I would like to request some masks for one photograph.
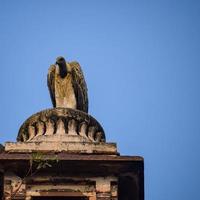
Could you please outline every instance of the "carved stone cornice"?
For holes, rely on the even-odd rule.
[[[44,110],[33,115],[26,120],[22,125],[20,129],[18,134],[17,141],[25,142],[34,141],[59,141],[59,140],[67,142],[95,142],[93,143],[105,142],[105,134],[103,129],[96,119],[86,113],[79,110],[72,109],[68,108],[53,108],[51,109]]]

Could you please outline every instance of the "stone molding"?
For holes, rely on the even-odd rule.
[[[42,153],[49,152],[66,152],[70,154],[76,153],[81,154],[102,154],[113,155],[117,155],[117,148],[115,143],[105,143],[77,142],[59,142],[43,141],[37,142],[6,142],[5,145],[5,152],[14,153],[21,153],[40,152],[44,152]]]
[[[62,139],[62,140],[71,142],[78,141],[88,142],[101,143],[105,143],[105,135],[104,131],[102,127],[96,119],[84,112],[78,110],[67,108],[53,108],[51,109],[47,109],[37,113],[28,118],[22,125],[20,129],[18,134],[17,141],[23,142],[36,141],[53,141]]]

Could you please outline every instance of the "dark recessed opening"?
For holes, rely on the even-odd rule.
[[[141,199],[139,197],[139,189],[138,189],[139,187],[137,181],[133,178],[135,177],[127,176],[121,176],[119,179],[118,189],[118,193],[119,197],[118,195],[119,200],[137,200]]]
[[[86,197],[61,197],[57,196],[59,197],[51,196],[53,197],[32,197],[32,200],[88,200],[88,198]]]
[[[0,172],[0,199],[3,199],[3,184],[4,186],[3,181],[3,173]]]

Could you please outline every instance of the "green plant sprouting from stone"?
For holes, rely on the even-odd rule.
[[[38,170],[47,168],[51,168],[54,163],[58,163],[59,159],[58,161],[57,155],[56,155],[53,157],[46,159],[44,154],[39,152],[35,152],[37,153],[32,153],[30,161],[31,175],[35,174]],[[35,169],[34,173],[33,170],[33,169]]]
[[[32,153],[29,162],[29,168],[26,174],[23,178],[19,184],[19,185],[15,191],[11,193],[11,199],[14,198],[21,187],[24,181],[27,177],[30,177],[34,175],[41,170],[47,168],[51,168],[53,165],[54,164],[59,162],[57,155],[54,156],[47,159],[45,155],[46,154],[44,154],[40,152],[34,152],[36,153]]]

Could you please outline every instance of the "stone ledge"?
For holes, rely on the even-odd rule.
[[[97,155],[93,154],[69,154],[65,152],[60,152],[56,153],[48,152],[43,155],[45,155],[45,159],[50,160],[55,157],[56,154],[57,156],[57,158],[61,161],[84,161],[90,161],[90,160],[94,161],[107,162],[107,161],[112,162],[142,162],[144,161],[143,157],[139,156],[115,155],[111,155],[101,154]],[[15,162],[16,160],[21,161],[30,160],[30,158],[32,154],[31,152],[24,152],[26,153],[20,152],[3,152],[1,153],[0,154],[0,162],[3,161],[11,161]]]
[[[41,141],[37,142],[6,142],[5,145],[5,152],[21,153],[38,152],[63,152],[67,153],[92,154],[103,154],[114,155],[118,154],[117,152],[117,148],[115,143],[100,143],[80,142],[54,142]]]

